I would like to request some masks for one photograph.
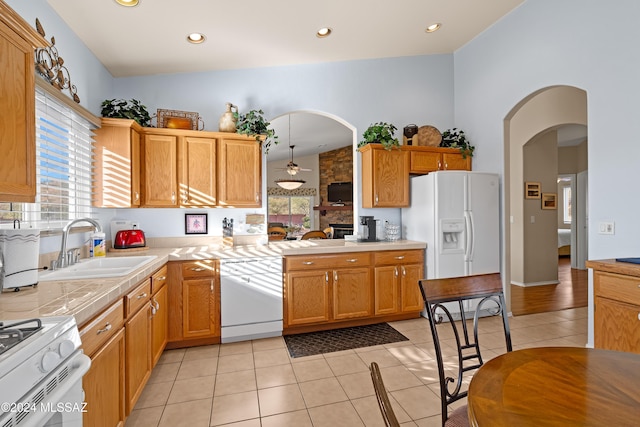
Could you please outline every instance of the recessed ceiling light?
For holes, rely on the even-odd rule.
[[[327,37],[332,33],[332,29],[328,27],[325,27],[321,28],[317,31],[316,36],[319,38],[323,38]]]
[[[123,6],[127,7],[131,7],[136,6],[139,4],[139,0],[115,0],[117,3]]]
[[[205,37],[203,34],[199,33],[192,33],[187,36],[188,43],[189,42],[193,44],[199,44],[204,42],[205,41]]]
[[[440,30],[441,24],[439,23],[435,23],[430,25],[425,29],[425,32],[430,33],[437,31],[439,28]]]

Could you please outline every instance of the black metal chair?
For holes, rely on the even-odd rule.
[[[501,328],[504,332],[506,351],[513,351],[501,278],[499,273],[441,279],[420,280],[419,285],[424,300],[434,344],[439,374],[442,418],[442,425],[448,427],[469,426],[469,422],[466,404],[448,413],[449,406],[467,396],[468,383],[474,371],[481,367],[485,361],[482,356],[478,324],[481,316],[501,316]],[[457,351],[453,356],[443,355],[443,341],[447,339],[451,340]]]
[[[377,362],[372,362],[370,366],[370,371],[373,384],[376,395],[381,413],[386,427],[399,427],[400,425],[393,410],[385,387],[382,378]]]

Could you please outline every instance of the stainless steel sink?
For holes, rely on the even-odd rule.
[[[125,276],[131,273],[157,258],[157,256],[152,256],[111,257],[101,258],[93,258],[81,261],[72,266],[53,271],[46,271],[39,274],[38,279],[41,282],[50,281],[83,279],[100,278],[107,278]]]

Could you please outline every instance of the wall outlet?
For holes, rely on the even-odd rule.
[[[599,226],[598,234],[602,234],[611,235],[615,234],[615,223],[613,222],[601,222],[600,221]]]

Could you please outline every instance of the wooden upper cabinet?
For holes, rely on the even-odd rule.
[[[262,157],[261,146],[254,138],[239,136],[237,137],[224,137],[220,140],[218,150],[218,186],[219,206],[240,207],[261,207],[262,203],[261,184],[262,175],[261,164]]]
[[[97,207],[114,208],[139,207],[141,203],[140,172],[141,127],[133,120],[123,119],[102,118],[100,128],[95,131],[95,149],[94,172],[95,180],[94,184],[93,205]]]
[[[180,205],[186,207],[211,207],[216,206],[217,202],[216,181],[217,176],[216,169],[216,139],[186,136],[180,138],[178,158]]]
[[[409,152],[410,156],[410,173],[413,175],[421,175],[440,170],[471,170],[471,157],[468,156],[464,158],[458,149],[452,148],[412,146],[403,146],[401,150]]]
[[[35,116],[35,89],[34,48],[47,46],[47,42],[41,37],[16,13],[3,2],[0,2],[0,148],[0,201],[9,202],[35,202],[36,188],[36,169]]]
[[[369,144],[359,149],[362,153],[362,208],[387,207],[409,207],[409,153],[398,149],[387,150],[380,144]]]
[[[158,134],[152,134],[144,134],[141,160],[142,164],[143,202],[143,206],[148,207],[178,207],[178,192],[177,188],[178,184],[177,171],[177,136],[164,133]]]

